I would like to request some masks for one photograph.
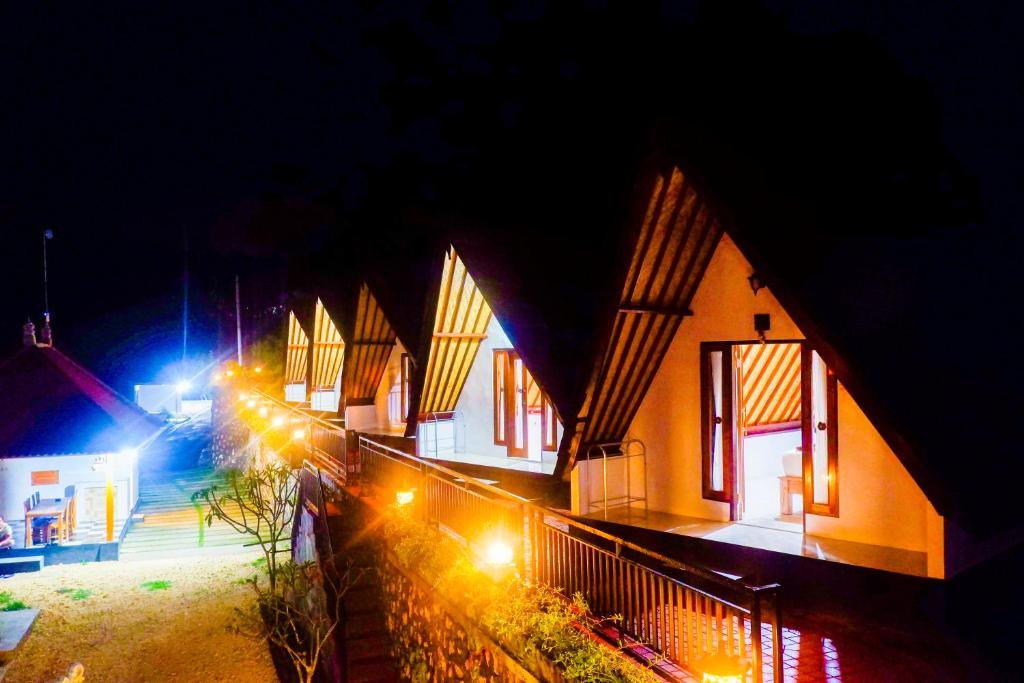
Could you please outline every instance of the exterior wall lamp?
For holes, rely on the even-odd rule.
[[[758,273],[754,272],[747,278],[750,286],[755,296],[756,296],[760,289],[766,287]]]

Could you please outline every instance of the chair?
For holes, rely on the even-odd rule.
[[[31,519],[31,527],[26,529],[26,540],[30,538],[33,545],[38,544],[46,544],[52,542],[52,535],[55,529],[59,533],[59,526],[56,524],[57,520],[55,517],[36,517]],[[26,526],[30,520],[27,514],[35,507],[37,494],[30,497],[24,501],[24,507],[26,514]]]
[[[76,485],[70,485],[65,488],[64,496],[67,500],[67,523],[68,527],[67,534],[69,540],[77,525],[77,510]]]

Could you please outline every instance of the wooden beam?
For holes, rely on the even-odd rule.
[[[446,333],[436,332],[432,334],[434,338],[468,339],[483,340],[487,338],[487,333],[472,333],[452,332]]]
[[[620,306],[617,311],[621,313],[642,314],[657,314],[683,316],[686,317],[693,316],[693,312],[688,309],[677,309],[668,307],[633,305],[629,306]]]

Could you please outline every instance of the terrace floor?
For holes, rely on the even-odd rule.
[[[722,522],[633,507],[620,507],[588,514],[587,518],[747,547],[922,577],[927,577],[927,553],[807,535],[798,531],[749,525],[741,522]]]
[[[431,454],[424,454],[419,456],[427,460],[436,460],[448,462],[455,462],[495,468],[551,475],[554,471],[558,455],[554,453],[544,453],[541,460],[536,460],[525,458],[503,457],[454,452],[441,452],[436,458]]]

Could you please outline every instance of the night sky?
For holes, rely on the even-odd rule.
[[[362,3],[262,5],[158,9],[137,6],[11,3],[0,12],[0,134],[2,138],[0,349],[15,349],[24,317],[42,318],[40,234],[50,228],[51,307],[57,344],[122,389],[152,378],[164,363],[180,354],[183,242],[189,239],[195,352],[212,351],[230,299],[233,274],[241,273],[247,305],[263,308],[308,278],[302,266],[338,258],[357,229],[409,206],[462,206],[458,190],[476,186],[474,176],[494,172],[511,198],[521,178],[536,175],[538,185],[558,176],[566,158],[619,158],[611,151],[627,148],[622,130],[640,125],[664,101],[678,105],[696,71],[707,81],[760,61],[775,43],[752,44],[745,38],[764,29],[780,45],[868,45],[882,58],[864,68],[910,80],[926,102],[929,142],[951,159],[963,223],[1016,248],[1021,172],[1021,59],[1017,19],[976,3],[884,3],[842,10],[818,2],[720,3],[714,12],[700,3],[630,6],[594,2]],[[767,89],[728,114],[754,122],[799,116]],[[800,72],[815,66],[797,60],[778,73],[782,93],[807,91]],[[542,190],[533,204],[507,201],[508,213],[518,221],[547,207]],[[720,40],[693,49],[693,27],[711,26]],[[884,121],[888,103],[883,94],[869,108]],[[687,109],[716,105],[697,93]],[[819,146],[844,143],[825,139],[792,143]],[[870,93],[870,81],[854,86]],[[566,233],[582,228],[563,222]]]

